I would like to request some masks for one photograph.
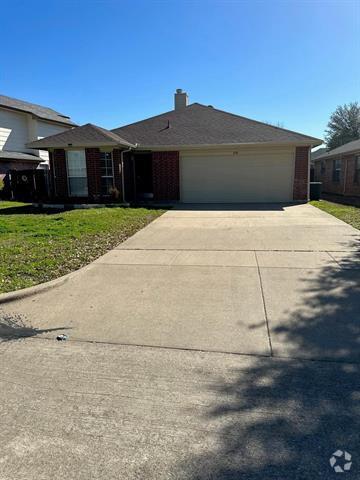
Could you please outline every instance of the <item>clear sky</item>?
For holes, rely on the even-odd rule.
[[[177,87],[188,91],[190,102],[199,102],[262,121],[280,122],[284,127],[322,138],[329,116],[337,105],[360,99],[360,0],[253,0],[248,1],[202,0],[184,1],[123,0],[25,1],[12,0],[1,2],[0,17],[1,21],[0,34],[1,44],[0,93],[47,106],[69,115],[79,124],[91,122],[107,128],[113,128],[173,109],[173,93]]]

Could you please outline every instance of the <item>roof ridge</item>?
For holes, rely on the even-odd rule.
[[[39,107],[43,109],[50,110],[60,116],[64,118],[70,119],[70,116],[65,115],[62,113],[50,107],[45,106],[40,104],[31,102],[17,98],[8,96],[6,95],[0,94],[0,100],[2,96],[3,97],[10,100],[14,100],[31,106]]]
[[[130,147],[134,147],[134,144],[123,138],[117,134],[106,129],[89,122],[80,126],[76,126],[72,128],[44,138],[42,139],[27,143],[32,146],[29,148],[37,148],[41,149],[41,144],[44,145],[50,140],[52,142],[57,140],[60,142],[67,142],[69,135],[75,135],[75,142],[78,142],[79,138],[76,137],[82,136],[88,139],[85,141],[88,141],[90,136],[95,135],[102,140],[96,140],[98,143],[103,141],[105,146],[110,141],[112,142],[108,144],[117,145],[121,145]]]
[[[94,128],[101,133],[108,136],[109,138],[114,139],[114,137],[115,137],[121,141],[123,144],[124,142],[129,145],[133,145],[133,144],[119,135],[117,133],[99,126],[89,123],[90,124],[86,124]]]
[[[274,129],[284,131],[302,136],[308,139],[321,140],[323,139],[321,139],[300,133],[296,131],[287,129],[269,124],[265,122],[258,121],[251,118],[236,114],[219,109],[212,106],[208,106],[196,102],[196,104],[204,108],[211,108],[211,109],[234,117],[243,119],[254,123],[273,128]]]
[[[112,129],[111,130],[113,133],[116,129],[117,130],[131,126],[150,120],[158,118],[162,116],[163,116],[177,112],[174,108],[173,110],[172,110],[159,114],[149,117],[145,118],[145,119],[130,123],[130,124],[123,125],[123,126]],[[187,109],[197,104],[196,102],[193,103],[188,105],[184,108]]]

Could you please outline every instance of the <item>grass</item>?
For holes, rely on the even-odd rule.
[[[314,206],[340,219],[356,228],[360,230],[360,208],[326,201],[322,200],[323,201],[311,201],[310,203]]]
[[[24,203],[0,201],[0,293],[11,291],[27,287],[50,280],[75,270],[87,264],[120,243],[164,212],[164,210],[139,208],[119,208],[121,207],[82,210],[60,211],[62,212],[46,211],[42,212]]]

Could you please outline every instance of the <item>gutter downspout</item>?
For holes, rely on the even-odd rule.
[[[125,150],[121,150],[121,154],[120,152],[121,158],[121,163],[120,161],[121,169],[122,188],[122,203],[126,203],[125,196],[125,189],[124,170],[124,156],[123,158],[124,153],[127,153],[133,150],[133,148],[137,148],[137,144],[138,146],[137,142],[134,146],[135,147],[130,147],[129,149]]]

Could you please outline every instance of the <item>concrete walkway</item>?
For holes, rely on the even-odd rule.
[[[97,479],[203,480],[242,479],[333,479],[329,458],[336,449],[345,449],[354,455],[352,468],[346,478],[359,478],[359,443],[360,277],[360,231],[309,205],[201,206],[174,209],[168,212],[115,249],[52,290],[0,306],[0,411],[1,427],[0,480]],[[36,337],[20,341],[9,340],[9,333]],[[69,333],[69,341],[58,343],[54,337],[60,332]]]

